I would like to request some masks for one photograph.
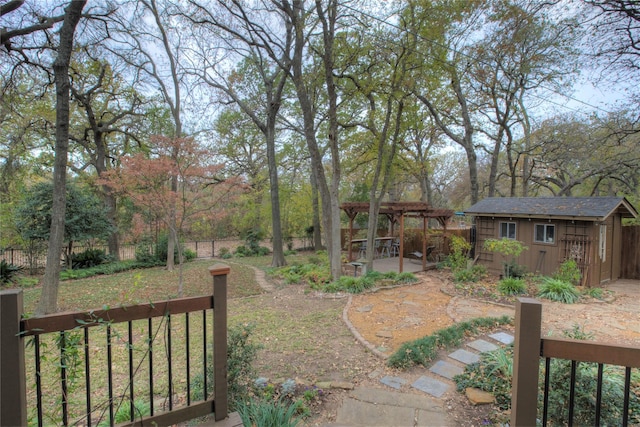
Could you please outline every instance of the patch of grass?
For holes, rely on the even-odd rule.
[[[88,310],[100,308],[104,306],[113,307],[168,299],[177,297],[179,273],[177,266],[173,271],[167,271],[163,266],[139,270],[130,270],[116,274],[95,276],[87,278],[60,282],[58,304],[60,310]],[[217,262],[212,260],[197,260],[183,265],[184,297],[206,295],[212,292],[212,279],[207,269]],[[229,299],[260,294],[262,291],[255,279],[255,273],[251,267],[235,263],[230,265],[231,269],[228,279],[228,295]],[[41,287],[24,289],[25,313],[33,312],[41,293]]]
[[[155,267],[165,265],[165,261],[143,262],[132,260],[115,262],[97,265],[87,268],[85,268],[69,270],[69,269],[61,271],[60,276],[60,280],[71,280],[87,278],[99,275],[109,275],[136,269],[141,269]]]
[[[576,288],[570,283],[557,279],[548,277],[544,277],[541,284],[539,285],[538,296],[544,298],[554,301],[570,304],[577,302],[580,297],[580,295]]]
[[[517,295],[526,293],[527,289],[527,285],[525,280],[513,277],[508,277],[510,278],[505,278],[499,281],[497,287],[498,291],[503,295]]]
[[[437,357],[438,353],[441,349],[449,349],[461,345],[465,338],[470,335],[479,333],[482,330],[490,329],[499,326],[512,323],[512,319],[508,316],[504,316],[499,318],[492,318],[492,317],[472,319],[468,321],[458,323],[449,327],[437,331],[433,334],[402,345],[387,361],[388,366],[392,367],[405,369],[415,365],[422,365],[426,366]]]

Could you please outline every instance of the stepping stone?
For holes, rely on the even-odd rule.
[[[368,374],[368,376],[370,379],[374,379],[378,378],[384,373],[383,369],[379,368],[376,368],[375,370]]]
[[[430,369],[431,372],[444,377],[452,380],[455,375],[463,374],[464,369],[458,366],[442,360],[438,360]]]
[[[508,345],[513,343],[514,342],[514,338],[511,334],[503,332],[500,332],[489,335],[492,339],[493,339],[503,344]]]
[[[396,389],[400,389],[403,385],[407,383],[407,380],[400,377],[386,376],[382,378],[381,377],[380,382],[383,384],[391,387]]]
[[[478,362],[481,358],[476,354],[463,349],[459,349],[448,355],[449,357],[467,365],[473,363]]]
[[[421,376],[411,385],[412,387],[429,394],[435,397],[441,397],[450,387],[449,385],[443,382],[436,379],[425,376]]]
[[[382,338],[393,338],[393,334],[391,331],[383,330],[381,331],[376,332],[376,336]]]
[[[364,305],[366,306],[362,306],[358,308],[357,307],[357,311],[362,313],[365,312],[371,312],[373,305]]]
[[[498,347],[496,345],[481,339],[479,339],[474,341],[467,344],[470,347],[482,353],[496,350]]]

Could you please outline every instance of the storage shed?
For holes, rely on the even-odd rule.
[[[537,197],[535,198],[487,198],[466,209],[465,214],[475,217],[475,253],[479,263],[486,265],[490,271],[497,273],[502,271],[504,260],[501,255],[484,250],[484,241],[491,238],[497,239],[506,238],[519,240],[529,248],[515,260],[518,264],[526,267],[528,272],[546,275],[552,275],[561,263],[568,259],[575,259],[582,273],[582,284],[588,286],[599,286],[604,283],[621,278],[621,254],[622,218],[634,218],[638,216],[636,209],[623,197]]]

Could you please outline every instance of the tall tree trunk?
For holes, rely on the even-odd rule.
[[[108,245],[109,255],[116,261],[120,261],[119,244],[119,235],[117,227],[117,207],[116,198],[111,189],[108,185],[101,185],[101,196],[107,211],[107,216],[113,228],[113,230],[108,239]],[[103,174],[107,169],[107,152],[103,133],[98,129],[94,127],[94,140],[96,161],[95,162],[96,172],[100,178]]]
[[[294,41],[294,53],[291,61],[292,67],[292,79],[294,83],[303,118],[303,130],[311,158],[311,167],[317,183],[321,198],[323,230],[325,237],[325,244],[328,251],[332,277],[337,280],[341,274],[340,222],[338,192],[336,180],[339,184],[340,171],[338,158],[332,158],[332,182],[331,189],[328,183],[322,159],[322,154],[317,142],[315,128],[315,110],[308,90],[306,86],[307,80],[302,67],[306,40],[304,32],[305,28],[305,13],[303,1],[299,0],[293,0],[293,8],[290,12],[295,34]],[[330,137],[330,143],[335,143],[338,137],[333,133]]]
[[[267,158],[270,181],[270,194],[272,217],[272,241],[273,253],[271,267],[280,267],[286,265],[286,261],[284,256],[282,227],[281,222],[281,215],[279,193],[278,177],[275,148],[275,125],[277,110],[269,115],[266,131],[267,153]]]
[[[338,2],[337,0],[330,0],[325,11],[323,1],[316,0],[316,12],[321,23],[324,47],[322,54],[322,59],[329,107],[327,112],[329,124],[328,137],[331,159],[331,184],[329,189],[330,222],[330,227],[327,232],[327,241],[331,273],[334,280],[339,278],[342,273],[341,232],[339,194],[339,190],[341,175],[338,128],[337,88],[334,76],[334,41]]]
[[[46,264],[41,297],[37,309],[37,314],[46,314],[55,312],[57,308],[57,303],[62,245],[64,241],[64,234],[66,203],[66,171],[69,141],[69,103],[70,95],[69,66],[72,54],[75,29],[81,17],[82,10],[86,4],[86,0],[72,0],[65,9],[65,17],[60,31],[58,53],[53,65],[56,90],[56,133],[55,156],[53,178],[54,189],[51,219],[51,225]]]
[[[313,237],[313,248],[317,251],[322,249],[321,227],[320,214],[320,206],[318,185],[315,173],[311,173],[310,182],[311,180],[312,204],[312,215]]]

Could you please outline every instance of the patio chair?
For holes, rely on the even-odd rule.
[[[394,257],[399,256],[399,251],[400,243],[399,239],[395,239],[391,244],[390,253],[390,257]]]
[[[389,240],[387,240],[382,244],[380,252],[380,257],[384,257],[385,251],[387,255],[387,257],[391,257],[390,251],[391,247],[391,241]]]
[[[380,255],[381,246],[381,242],[380,241],[376,239],[375,241],[374,250],[374,258],[377,258],[382,255]]]
[[[367,245],[366,241],[362,241],[364,242],[361,242],[359,249],[358,257],[359,259],[366,258],[367,246]]]

